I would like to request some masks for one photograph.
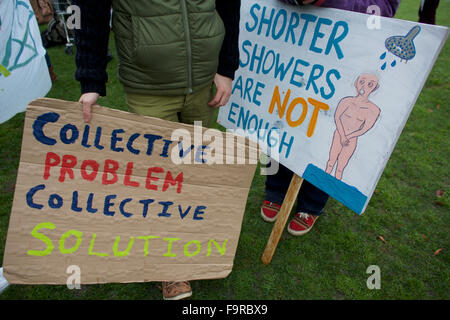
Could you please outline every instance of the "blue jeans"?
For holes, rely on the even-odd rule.
[[[303,182],[297,198],[297,212],[305,212],[314,215],[321,215],[324,208],[329,197],[326,193],[304,180]],[[265,186],[266,195],[265,200],[282,205],[283,201],[293,176],[293,172],[279,163],[279,171],[274,175],[268,175],[266,178],[266,188]]]

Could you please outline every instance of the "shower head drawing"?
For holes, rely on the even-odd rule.
[[[419,34],[421,30],[421,26],[415,26],[410,30],[406,36],[393,36],[386,39],[385,44],[387,50],[396,56],[403,60],[409,61],[415,57],[416,53],[414,42],[415,37]]]

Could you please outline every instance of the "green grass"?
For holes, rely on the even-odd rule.
[[[259,211],[264,195],[264,179],[257,170],[249,196],[233,271],[227,279],[196,281],[192,283],[194,292],[193,299],[449,299],[450,270],[449,241],[450,227],[449,143],[450,111],[448,107],[449,93],[450,47],[447,42],[421,94],[388,164],[365,214],[359,217],[333,199],[328,202],[325,214],[307,236],[297,238],[284,233],[271,264],[264,267],[260,259],[273,226],[260,220]],[[13,285],[2,294],[0,299],[162,299],[157,283],[130,284],[83,285],[81,290],[69,290],[64,286],[35,286]],[[19,159],[24,117],[23,112],[0,126],[0,260],[2,261]],[[65,55],[62,46],[48,50],[58,77],[47,97],[74,100],[79,99],[79,85],[74,79],[74,57]],[[117,58],[109,64],[108,96],[100,100],[101,105],[124,110],[125,102],[123,92],[117,78]],[[397,18],[416,21],[419,0],[403,0]],[[381,269],[381,290],[369,290],[366,286],[368,265],[378,265]],[[437,20],[438,24],[450,26],[450,2],[441,0]],[[441,198],[435,193],[439,190],[443,191]],[[385,243],[376,238],[380,235],[385,239]],[[443,249],[438,255],[433,254],[439,248]],[[113,41],[110,49],[115,50]]]

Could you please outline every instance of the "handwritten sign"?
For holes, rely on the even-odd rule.
[[[34,99],[40,97],[45,96],[51,87],[51,82],[45,58],[45,50],[43,46],[37,21],[32,8],[28,0],[22,1],[0,1],[0,123],[7,121],[16,114],[25,110],[29,102]]]
[[[427,25],[387,18],[380,18],[380,28],[368,28],[369,15],[339,10],[309,6],[297,7],[286,5],[274,0],[246,1],[242,3],[240,32],[240,67],[233,83],[232,96],[228,105],[220,110],[218,122],[226,128],[246,130],[248,137],[262,144],[281,163],[359,214],[363,213],[429,73],[447,37],[448,28]]]
[[[137,115],[101,107],[93,109],[93,120],[88,125],[82,121],[81,104],[51,99],[40,99],[32,102],[27,109],[20,162],[6,245],[4,262],[5,276],[11,283],[34,283],[65,284],[68,276],[65,271],[72,265],[80,267],[82,283],[165,281],[222,278],[231,273],[249,188],[257,165],[249,165],[245,158],[234,162],[246,164],[219,164],[207,162],[208,147],[195,137],[189,140],[187,136],[196,133],[197,127]],[[247,150],[251,147],[237,141],[234,148]],[[174,139],[174,133],[184,131],[183,139]],[[174,164],[174,154],[185,161]],[[235,136],[229,133],[222,133],[229,139]],[[243,154],[235,152],[235,159]],[[205,130],[200,127],[200,134]]]

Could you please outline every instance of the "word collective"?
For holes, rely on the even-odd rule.
[[[86,194],[74,190],[70,196],[65,197],[57,193],[48,192],[44,183],[31,188],[26,195],[26,202],[29,208],[40,210],[47,208],[53,210],[70,210],[74,212],[86,212],[90,214],[102,214],[105,216],[111,216],[120,215],[126,218],[130,218],[136,215],[144,217],[150,216],[161,219],[173,218],[177,217],[182,220],[187,219],[191,219],[195,221],[203,220],[206,208],[208,207],[200,205],[176,204],[172,201],[160,201],[148,198],[144,199],[135,199],[130,197],[120,198],[114,194],[97,194],[93,192]]]
[[[128,152],[133,155],[137,155],[144,154],[148,156],[154,155],[154,149],[162,150],[157,155],[163,158],[168,158],[175,153],[170,152],[170,147],[178,147],[178,155],[181,160],[188,157],[189,161],[193,157],[193,163],[206,163],[205,157],[205,153],[209,146],[203,145],[196,146],[186,142],[184,147],[182,142],[165,139],[160,135],[149,133],[127,132],[121,128],[115,128],[105,133],[102,126],[97,126],[95,129],[86,124],[81,128],[74,124],[68,123],[61,125],[58,137],[54,137],[50,134],[46,134],[46,125],[50,123],[57,123],[61,116],[55,112],[48,112],[37,117],[32,126],[34,138],[40,143],[45,145],[52,146],[61,143],[68,145],[79,145],[85,148],[100,150],[108,150],[119,153]]]

